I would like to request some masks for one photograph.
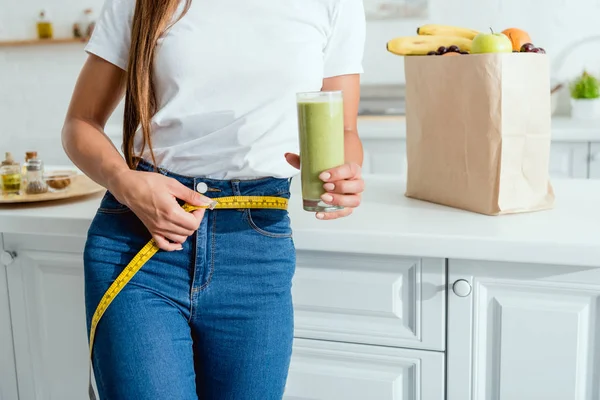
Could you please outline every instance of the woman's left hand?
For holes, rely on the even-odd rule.
[[[361,195],[364,190],[364,183],[361,173],[361,168],[357,163],[349,162],[338,167],[330,169],[321,173],[318,177],[325,182],[323,186],[326,192],[320,197],[325,203],[345,207],[341,210],[332,212],[320,212],[316,214],[317,219],[328,220],[349,216],[361,202]],[[299,155],[288,153],[285,155],[289,164],[299,169],[300,167],[300,160]]]

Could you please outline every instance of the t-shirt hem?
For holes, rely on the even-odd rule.
[[[93,54],[116,66],[121,69],[125,71],[127,70],[127,61],[119,56],[112,54],[103,47],[96,44],[92,42],[88,42],[88,43],[84,50],[88,53]]]
[[[323,74],[323,78],[329,78],[346,75],[355,74],[360,74],[364,73],[364,69],[361,67],[357,68],[351,68],[341,69],[337,70],[327,71]]]

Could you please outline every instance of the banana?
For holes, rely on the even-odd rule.
[[[419,35],[438,36],[436,35],[447,36],[453,36],[464,37],[469,39],[473,39],[479,32],[478,31],[466,28],[443,25],[433,24],[427,24],[417,28],[417,34]]]
[[[398,37],[388,41],[386,47],[388,51],[394,54],[402,56],[413,55],[425,55],[431,51],[435,51],[442,46],[448,47],[454,45],[458,46],[460,50],[470,52],[472,43],[472,40],[463,37],[449,36],[408,36],[406,37]]]

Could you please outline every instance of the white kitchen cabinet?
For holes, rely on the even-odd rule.
[[[600,143],[590,143],[589,172],[589,178],[594,179],[600,179]]]
[[[300,252],[298,256],[293,288],[295,316],[295,337],[399,347],[420,348],[443,351],[445,342],[445,261],[441,259],[431,259],[312,252]]]
[[[87,395],[88,361],[87,340],[85,320],[82,249],[84,242],[83,238],[4,234],[5,249],[16,252],[16,259],[7,269],[18,386],[20,400],[78,400],[85,399]]]
[[[549,165],[549,171],[551,178],[582,178],[584,179],[588,177],[589,144],[586,142],[552,142],[551,147]]]
[[[448,285],[448,374],[447,378],[448,394],[447,400],[596,400],[600,398],[600,296],[600,268],[593,268],[450,260]]]
[[[364,173],[373,174],[390,174],[405,177],[407,172],[406,143],[405,139],[383,138],[363,138],[363,144],[365,156],[363,166]],[[549,164],[549,173],[552,178],[587,178],[589,169],[594,167],[594,161],[590,166],[589,143],[585,142],[559,142],[555,141],[551,144]],[[596,156],[595,162],[596,173],[600,178],[600,148],[596,148],[595,152]]]
[[[11,264],[12,260],[12,256],[8,253],[3,253],[2,244],[2,236],[0,233],[0,400],[14,400],[18,399],[16,371],[13,342],[12,325],[9,304],[9,297],[7,277],[6,264]]]
[[[444,398],[444,353],[341,343],[296,339],[289,374],[284,400],[440,400]]]
[[[405,176],[407,167],[406,162],[406,144],[405,140],[392,138],[386,139],[380,139],[366,138],[362,140],[364,153],[363,172],[367,174],[387,174]]]

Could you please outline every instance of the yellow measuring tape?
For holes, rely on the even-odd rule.
[[[115,298],[133,277],[151,257],[160,250],[153,239],[142,248],[119,275],[102,297],[96,309],[92,318],[90,330],[89,349],[90,369],[88,391],[90,400],[96,400],[96,396],[91,381],[91,359],[96,331],[98,324],[106,310]],[[216,202],[211,206],[193,206],[186,203],[181,207],[187,212],[191,212],[202,208],[209,209],[277,209],[286,210],[288,206],[288,200],[284,198],[264,196],[231,196],[212,199]]]
[[[89,350],[89,355],[91,359],[96,330],[99,322],[106,310],[114,299],[133,277],[150,258],[160,250],[153,239],[144,246],[119,275],[104,294],[99,303],[92,318],[90,331]],[[185,204],[181,207],[187,212],[191,212],[202,208],[221,209],[278,209],[285,210],[288,206],[288,200],[284,198],[263,196],[233,196],[212,199],[217,203],[213,207],[207,206],[200,207]]]

